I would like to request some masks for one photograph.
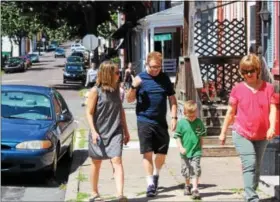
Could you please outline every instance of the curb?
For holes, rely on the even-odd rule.
[[[78,179],[77,179],[80,172],[80,168],[77,168],[76,170],[69,175],[66,188],[65,196],[64,201],[70,202],[74,201],[73,202],[77,200],[77,196],[79,187],[79,183]],[[79,156],[75,155],[75,151],[80,150],[82,149],[80,148],[79,147],[79,140],[82,136],[79,130],[76,130],[75,135],[75,143],[74,147],[73,152],[74,153],[70,169],[70,171],[74,170],[76,165],[80,160]]]

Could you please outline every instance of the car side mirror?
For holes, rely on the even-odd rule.
[[[58,115],[58,122],[66,122],[71,120],[71,119],[70,115],[66,114],[62,114]]]

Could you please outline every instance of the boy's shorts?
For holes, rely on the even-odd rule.
[[[190,158],[184,157],[186,158],[181,158],[181,174],[186,178],[200,177],[201,175],[201,171],[200,162],[201,156],[198,156]]]
[[[140,153],[143,154],[148,152],[152,152],[166,155],[167,154],[169,145],[170,137],[168,133],[168,128],[162,126],[157,124],[153,124],[145,122],[137,121],[138,130],[138,134],[140,145]]]

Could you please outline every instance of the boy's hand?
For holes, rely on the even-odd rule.
[[[180,149],[180,153],[183,155],[187,154],[186,153],[186,149],[182,147]]]

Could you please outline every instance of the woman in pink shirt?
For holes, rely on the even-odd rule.
[[[235,147],[241,158],[244,184],[244,188],[246,201],[250,201],[258,202],[259,198],[256,192],[259,180],[261,161],[269,139],[270,140],[275,136],[276,106],[272,101],[272,97],[274,89],[273,85],[261,80],[261,65],[258,57],[254,54],[249,54],[251,55],[244,56],[240,62],[239,68],[239,72],[244,79],[244,81],[234,86],[230,94],[228,109],[219,138],[222,144],[224,144],[226,140],[226,132],[230,124],[233,124],[233,129],[232,136]]]

